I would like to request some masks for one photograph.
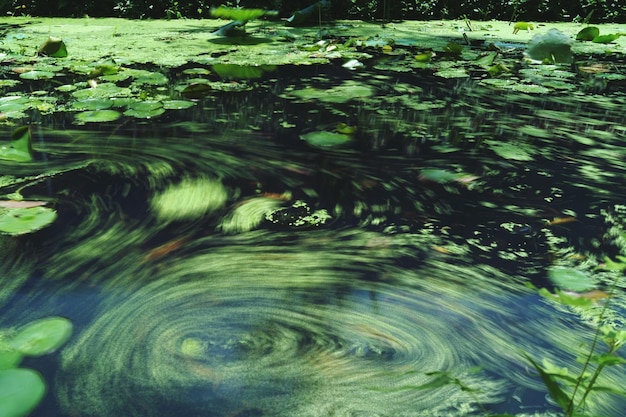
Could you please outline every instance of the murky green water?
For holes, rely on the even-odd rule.
[[[605,256],[620,253],[607,232],[623,218],[625,138],[622,93],[530,95],[489,89],[468,81],[437,82],[404,75],[379,77],[353,75],[351,82],[372,87],[376,95],[344,101],[295,94],[303,84],[291,78],[265,79],[255,91],[209,97],[190,110],[144,122],[126,121],[76,128],[60,117],[44,119],[35,134],[40,161],[19,165],[0,162],[3,173],[32,180],[22,193],[30,198],[57,197],[58,220],[46,230],[18,238],[1,237],[1,326],[15,326],[48,315],[67,316],[76,326],[74,337],[58,354],[24,363],[42,371],[51,389],[34,416],[287,416],[468,416],[494,411],[547,415],[556,410],[520,352],[577,370],[576,353],[594,334],[590,321],[540,298],[523,284],[549,285],[546,271],[553,266],[586,269],[603,289],[616,277],[593,269]],[[298,137],[302,132],[328,129],[341,122],[360,129],[352,142],[342,147],[314,148]],[[590,399],[594,413],[619,417],[626,402],[608,394]],[[293,205],[299,201],[312,213],[324,210],[330,217],[324,224],[306,227],[291,220],[304,212]],[[313,76],[318,69],[303,69],[314,87],[324,89],[345,85],[345,79]],[[619,291],[611,321],[622,324],[624,297]],[[619,386],[625,372],[609,371],[601,382]],[[265,214],[287,208],[279,225],[265,219]],[[577,220],[548,226],[550,220],[570,216]],[[179,192],[186,180],[190,193]]]

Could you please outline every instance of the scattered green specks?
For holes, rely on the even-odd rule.
[[[171,221],[192,219],[196,219],[221,208],[226,203],[228,196],[228,192],[222,183],[218,180],[202,177],[198,178],[185,178],[180,183],[171,185],[161,192],[156,194],[153,198],[151,204],[152,210],[156,217],[163,221]]]

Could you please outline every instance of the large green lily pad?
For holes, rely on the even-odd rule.
[[[0,233],[11,235],[20,235],[34,232],[43,228],[54,222],[57,216],[56,210],[44,207],[33,207],[31,208],[0,209]]]
[[[73,328],[71,321],[62,317],[49,317],[29,323],[18,330],[17,334],[11,339],[11,344],[14,349],[25,355],[32,356],[39,356],[53,352],[63,345],[71,336]]]
[[[30,369],[9,369],[0,371],[0,417],[20,417],[27,416],[37,406],[44,396],[46,389],[45,382],[39,373]]]

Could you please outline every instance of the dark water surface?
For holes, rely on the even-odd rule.
[[[524,285],[550,286],[548,271],[555,266],[582,269],[604,290],[616,276],[593,270],[605,257],[621,253],[611,231],[624,226],[626,138],[624,96],[619,86],[589,91],[533,95],[481,86],[477,81],[437,80],[426,75],[349,74],[336,68],[296,67],[254,83],[251,91],[224,93],[201,99],[195,107],[143,122],[129,120],[77,127],[61,117],[46,117],[34,128],[39,162],[18,165],[0,161],[0,171],[20,178],[47,174],[22,191],[27,198],[55,197],[59,218],[48,228],[20,238],[3,237],[0,271],[1,326],[10,327],[53,314],[70,318],[76,333],[59,353],[23,363],[41,371],[49,383],[48,396],[33,416],[274,416],[278,417],[361,416],[484,416],[488,411],[547,416],[557,411],[520,352],[579,371],[576,355],[593,336],[593,320],[541,299]],[[314,147],[299,137],[308,131],[333,130],[338,123],[359,127],[352,142],[342,147]],[[325,91],[348,84],[371,87],[373,95],[345,100],[298,93],[309,87]],[[626,402],[612,395],[590,397],[590,409],[599,415],[620,417]],[[624,297],[620,288],[608,318],[619,326],[623,323]],[[626,376],[620,369],[603,374],[602,384],[619,386]],[[298,221],[312,214],[319,225]],[[571,216],[575,221],[553,222]]]

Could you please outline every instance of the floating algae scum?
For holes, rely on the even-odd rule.
[[[572,296],[593,299],[595,311],[602,308],[612,284],[617,282],[605,320],[619,330],[624,320],[625,195],[624,38],[605,44],[574,40],[582,25],[538,25],[515,34],[506,22],[458,22],[409,22],[384,25],[339,21],[321,28],[286,28],[276,21],[248,21],[245,38],[214,35],[215,21],[130,22],[112,19],[15,19],[2,22],[0,111],[5,141],[0,147],[0,300],[1,354],[18,349],[12,340],[26,324],[48,317],[64,317],[72,323],[73,333],[57,351],[40,357],[24,357],[19,367],[38,371],[48,388],[32,416],[305,416],[464,416],[503,413],[528,416],[560,415],[524,354],[574,375],[583,368],[575,357],[588,351],[596,325],[593,313],[562,306],[538,295],[527,284],[564,291]],[[554,26],[572,39],[573,64],[532,63],[522,55],[526,42]],[[625,371],[616,366],[602,373],[597,383],[615,392],[593,392],[586,401],[589,415],[620,416],[626,402],[619,394]],[[68,57],[34,57],[49,36],[64,40]],[[600,34],[621,33],[623,27],[602,25]]]

